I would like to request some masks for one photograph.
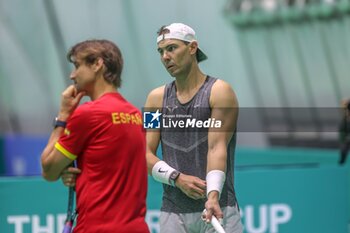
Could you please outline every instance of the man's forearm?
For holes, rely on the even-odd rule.
[[[45,174],[46,174],[47,171],[49,171],[52,165],[52,158],[50,158],[50,154],[51,155],[54,148],[55,143],[58,141],[59,137],[63,134],[64,130],[64,128],[60,127],[58,127],[54,129],[51,134],[47,144],[41,156],[41,163],[43,172],[43,176],[46,178]]]

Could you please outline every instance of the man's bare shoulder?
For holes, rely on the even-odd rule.
[[[164,93],[165,85],[158,87],[152,90],[148,95],[146,102],[145,107],[161,107],[162,105]]]
[[[165,85],[158,87],[154,89],[151,91],[150,92],[148,96],[161,97],[165,94],[164,93]]]
[[[219,79],[218,78],[214,84],[213,83],[213,88],[219,90],[233,91],[233,90],[230,84],[227,82],[223,80]]]
[[[238,107],[238,103],[236,95],[233,89],[229,83],[223,80],[218,79],[213,85],[211,93],[210,100],[211,106],[222,107],[230,107],[235,106],[233,107]]]

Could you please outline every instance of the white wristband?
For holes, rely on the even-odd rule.
[[[207,197],[211,191],[218,191],[220,197],[225,180],[226,176],[224,172],[220,170],[212,170],[208,172],[206,176],[207,188]]]
[[[175,171],[175,169],[170,166],[165,162],[161,160],[160,160],[153,166],[152,171],[152,175],[155,180],[162,183],[170,185],[169,178],[173,171]]]

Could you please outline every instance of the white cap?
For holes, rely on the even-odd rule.
[[[176,39],[188,42],[197,41],[195,37],[195,31],[190,27],[184,24],[180,23],[173,23],[169,25],[164,27],[163,29],[168,29],[170,33],[166,33],[161,35],[157,37],[157,42],[158,44],[161,40],[168,39]],[[197,53],[197,61],[199,62],[207,59],[207,57],[199,47],[198,46]]]

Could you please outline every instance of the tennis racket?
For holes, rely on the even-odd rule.
[[[69,187],[68,200],[67,214],[65,224],[63,229],[63,233],[71,233],[72,231],[73,224],[76,216],[76,211],[73,211],[74,201],[74,187]],[[77,167],[76,162],[76,160],[75,160],[72,165],[73,167]]]
[[[216,217],[213,215],[211,221],[211,223],[216,231],[218,232],[216,233],[225,233],[225,230],[224,229]]]
[[[217,233],[225,233],[225,230],[224,229],[218,220],[213,214],[212,216],[211,223],[214,228],[215,229]],[[203,212],[204,216],[206,212],[206,209],[204,209]],[[202,216],[202,220],[205,221],[205,217]]]

